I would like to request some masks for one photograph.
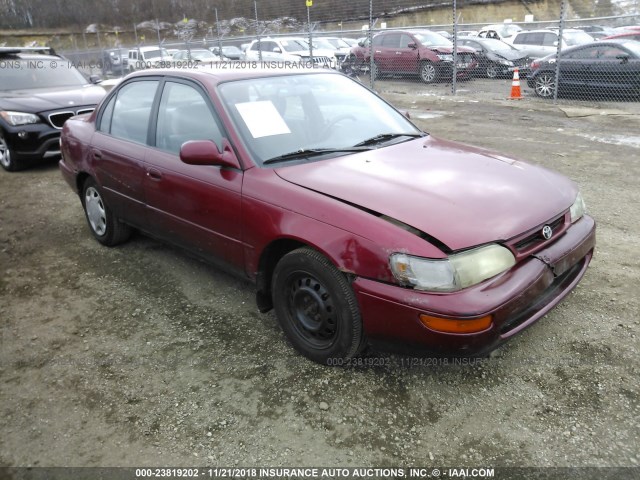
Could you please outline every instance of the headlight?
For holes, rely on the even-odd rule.
[[[578,192],[577,196],[572,206],[570,207],[571,223],[573,223],[580,219],[586,212],[586,206],[580,192]]]
[[[390,255],[390,266],[395,277],[402,285],[411,286],[418,290],[445,292],[456,291],[477,284],[510,268],[515,264],[515,259],[511,252],[506,248],[496,244],[491,244],[460,253],[451,255],[446,259],[430,259],[399,253]]]
[[[13,126],[31,124],[40,122],[38,116],[30,113],[26,113],[13,111],[0,111],[0,116],[8,123]]]
[[[499,63],[506,66],[512,66],[515,64],[511,61],[507,60],[500,60]]]
[[[447,61],[453,61],[453,55],[451,54],[437,54],[437,56],[440,60]]]

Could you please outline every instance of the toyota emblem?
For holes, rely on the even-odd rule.
[[[545,225],[542,230],[542,235],[545,240],[549,240],[552,236],[553,232],[550,226],[549,225]]]

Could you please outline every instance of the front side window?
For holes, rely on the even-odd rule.
[[[143,144],[147,143],[147,134],[152,106],[158,85],[158,80],[145,80],[132,82],[120,88],[115,99],[111,123],[110,133],[115,137]]]
[[[195,88],[189,85],[167,81],[164,87],[159,107],[156,134],[156,146],[167,151],[178,154],[183,143],[192,140],[210,140],[220,147],[222,138],[222,134],[217,122],[202,94]]]

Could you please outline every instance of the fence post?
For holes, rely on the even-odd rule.
[[[453,18],[453,55],[452,78],[452,95],[455,96],[457,88],[457,11],[457,5],[456,0],[453,0],[453,6],[452,10]]]
[[[373,23],[373,0],[370,0],[369,11],[369,23],[368,34],[367,34],[369,46],[370,64],[370,86],[372,90],[374,89],[375,79],[375,75],[374,68],[375,66],[372,41],[373,33],[372,35]]]
[[[556,62],[555,71],[554,94],[554,104],[556,104],[558,95],[560,72],[560,55],[562,51],[562,42],[565,19],[566,9],[566,0],[562,0],[560,10],[560,18],[558,36],[558,43],[555,56],[555,64]]]
[[[215,9],[216,27],[217,31],[218,41],[218,47],[220,59],[223,60],[222,49],[221,37],[220,30],[220,26],[218,16],[218,11],[216,7]]]
[[[258,21],[258,17],[257,2],[258,1],[254,0],[255,17],[256,27],[256,32],[258,47],[258,54],[259,62],[262,63],[262,56],[261,43],[259,26]]]
[[[312,35],[312,31],[310,19],[310,6],[311,2],[307,0],[306,4],[307,8],[308,34],[309,40],[309,44],[310,60],[312,66],[313,64],[313,50]]]

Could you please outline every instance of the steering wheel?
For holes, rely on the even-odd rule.
[[[356,121],[358,120],[354,115],[350,114],[341,114],[334,117],[328,121],[321,131],[320,138],[323,138],[327,136],[333,128],[336,125],[345,120]]]

